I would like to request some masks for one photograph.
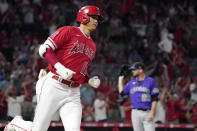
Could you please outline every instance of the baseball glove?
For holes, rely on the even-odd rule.
[[[130,75],[131,75],[131,71],[129,69],[130,65],[123,65],[120,70],[119,75],[119,76],[123,76],[126,77]]]

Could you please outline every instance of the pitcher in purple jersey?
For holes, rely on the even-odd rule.
[[[154,79],[146,75],[144,71],[144,64],[141,62],[135,62],[129,69],[132,71],[133,75],[134,78],[129,81],[124,88],[124,76],[121,75],[119,76],[118,85],[120,95],[129,95],[131,99],[132,107],[132,123],[134,131],[155,131],[155,127],[153,122],[153,118],[156,110],[157,101],[158,101],[159,90],[157,86],[157,84]]]

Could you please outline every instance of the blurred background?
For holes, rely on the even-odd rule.
[[[144,62],[146,66],[146,74],[155,78],[158,84],[161,93],[155,118],[155,123],[197,123],[197,7],[197,0],[114,0],[0,0],[0,122],[10,121],[16,115],[21,114],[25,120],[32,120],[34,115],[34,110],[36,106],[35,86],[38,76],[39,70],[43,68],[47,70],[47,63],[39,57],[38,52],[39,45],[43,43],[56,29],[62,26],[77,26],[76,19],[77,12],[82,6],[89,5],[95,5],[100,8],[104,19],[92,36],[97,46],[97,52],[92,65],[89,69],[90,75],[99,75],[102,82],[98,89],[94,89],[85,84],[81,88],[81,97],[83,108],[83,122],[118,122],[131,123],[130,114],[131,111],[129,98],[124,101],[120,101],[117,88],[118,73],[122,65],[132,63],[140,60]],[[97,99],[100,101],[104,101],[105,105],[100,114],[95,112],[99,110],[95,103]],[[58,115],[54,117],[53,121],[61,121]],[[21,99],[21,95],[25,95],[25,100]]]

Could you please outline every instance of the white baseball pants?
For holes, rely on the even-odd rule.
[[[148,115],[150,111],[144,111],[140,110],[132,109],[132,123],[134,131],[155,131],[155,125],[153,121],[148,122],[147,119]]]
[[[36,91],[38,102],[33,123],[32,131],[46,131],[49,127],[52,117],[55,113],[59,113],[65,129],[67,131],[80,131],[80,127],[82,114],[82,108],[80,98],[80,86],[75,88],[68,87],[68,85],[62,83],[52,78],[54,74],[50,72],[47,75],[40,79],[38,81],[36,85]]]

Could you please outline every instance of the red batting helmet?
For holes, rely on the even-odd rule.
[[[103,19],[102,18],[101,14],[100,13],[99,8],[95,6],[85,6],[81,8],[78,12],[77,18],[77,22],[79,22],[85,24],[89,22],[90,21],[90,17],[91,15],[95,15],[99,16],[99,20]]]

